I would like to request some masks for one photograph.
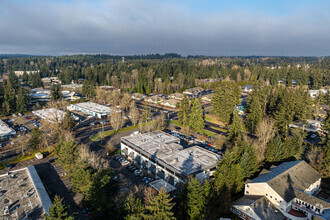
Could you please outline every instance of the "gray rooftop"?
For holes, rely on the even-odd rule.
[[[176,188],[172,185],[170,184],[166,181],[162,179],[158,179],[152,182],[150,182],[150,186],[157,190],[157,192],[158,190],[159,192],[162,187],[166,192],[171,192],[175,190]]]
[[[177,172],[186,176],[198,172],[202,170],[210,169],[216,167],[217,163],[220,159],[219,155],[215,154],[197,146],[195,146],[184,149],[182,145],[176,144],[181,140],[178,138],[161,131],[157,131],[152,133],[132,135],[124,137],[121,139],[124,143],[128,142],[129,146],[141,151],[148,157],[154,160],[161,161],[163,165],[170,169],[174,172]]]
[[[304,161],[293,161],[291,162],[287,162],[283,163],[276,167],[272,167],[269,172],[264,172],[250,182],[255,183],[261,182],[265,182],[277,192],[284,200],[288,202],[292,200],[293,198],[297,197],[294,190],[303,191],[309,188],[311,184],[315,183],[317,181],[322,178],[322,175],[319,173]],[[307,202],[311,202],[313,205],[312,201],[305,201]]]
[[[8,126],[5,122],[0,119],[0,137],[2,136],[14,134],[16,133],[15,130]]]
[[[72,106],[77,106],[86,110],[94,112],[101,114],[110,114],[111,110],[109,107],[96,103],[92,102],[84,102],[82,103],[72,104]]]
[[[32,111],[33,114],[44,120],[46,120],[50,122],[62,122],[63,119],[66,113],[65,111],[54,108],[47,108],[49,109],[44,109]]]
[[[0,219],[21,219],[29,212],[31,219],[43,219],[43,214],[48,211],[48,209],[52,203],[34,167],[25,168],[14,171],[11,171],[10,175],[5,174],[0,176],[0,186],[1,190],[0,195]],[[8,213],[3,212],[8,207]]]
[[[281,220],[285,219],[285,216],[266,198],[267,197],[261,196],[246,195],[235,201],[232,205],[239,209],[240,206],[248,206],[249,208],[243,210],[248,214],[250,214],[255,213],[260,219],[275,220]]]

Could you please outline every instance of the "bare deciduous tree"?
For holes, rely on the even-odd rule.
[[[127,93],[125,93],[122,98],[120,104],[121,108],[122,108],[126,110],[128,110],[128,109],[130,105],[131,100],[131,96]]]
[[[121,129],[124,123],[122,112],[114,112],[113,114],[112,112],[111,119],[111,124],[115,131],[117,131]]]
[[[129,115],[131,121],[135,126],[138,122],[139,118],[139,112],[134,102],[132,102],[131,105]]]
[[[254,144],[256,148],[258,157],[258,160],[261,161],[264,159],[264,154],[266,150],[268,142],[274,137],[276,133],[275,120],[271,118],[265,117],[259,122],[256,128],[256,133],[258,136],[258,142]]]
[[[105,147],[105,149],[107,153],[107,154],[111,154],[115,152],[117,149],[111,142],[112,141],[108,141],[108,142]]]
[[[217,148],[215,149],[222,149],[223,147],[223,146],[227,140],[227,138],[223,135],[217,135],[214,140],[212,144]]]
[[[102,89],[99,87],[97,87],[96,90],[96,99],[98,99],[102,104],[106,104],[108,100],[107,98],[108,94],[108,92],[107,92],[103,89]]]
[[[85,145],[80,145],[79,148],[78,154],[79,158],[87,163],[92,167],[95,169],[103,169],[108,167],[109,165],[108,161],[97,154],[97,153],[90,150],[89,146]]]

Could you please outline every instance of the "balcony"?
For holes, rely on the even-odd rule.
[[[295,202],[292,202],[291,205],[300,209],[304,211],[312,214],[313,215],[319,215],[319,213],[317,213],[313,210],[309,208],[308,209],[305,205],[301,205]]]
[[[289,219],[302,220],[307,220],[307,216],[303,213],[293,209],[292,209],[288,212],[287,213],[287,217],[291,218]]]

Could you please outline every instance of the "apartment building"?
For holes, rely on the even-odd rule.
[[[274,166],[269,170],[263,170],[258,177],[252,180],[247,180],[245,184],[245,189],[244,196],[232,204],[231,211],[243,219],[285,219],[300,220],[321,219],[325,220],[330,218],[330,203],[327,201],[316,196],[320,190],[321,181],[322,175],[315,170],[304,161],[284,162],[278,166]]]

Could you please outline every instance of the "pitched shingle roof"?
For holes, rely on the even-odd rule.
[[[288,162],[283,163],[276,167],[270,169],[270,173],[265,173],[260,175],[251,181],[252,183],[261,182],[265,182],[275,191],[287,202],[291,201],[292,199],[296,197],[294,190],[297,189],[304,191],[310,187],[310,185],[322,178],[322,175],[315,170],[304,161],[294,161]]]
[[[239,208],[239,206],[249,206],[248,210],[244,209],[244,212],[248,214],[253,213],[255,213],[260,219],[275,220],[281,220],[285,219],[285,218],[281,212],[265,197],[263,196],[250,195],[246,195],[235,201],[232,205],[236,207],[237,208]]]

